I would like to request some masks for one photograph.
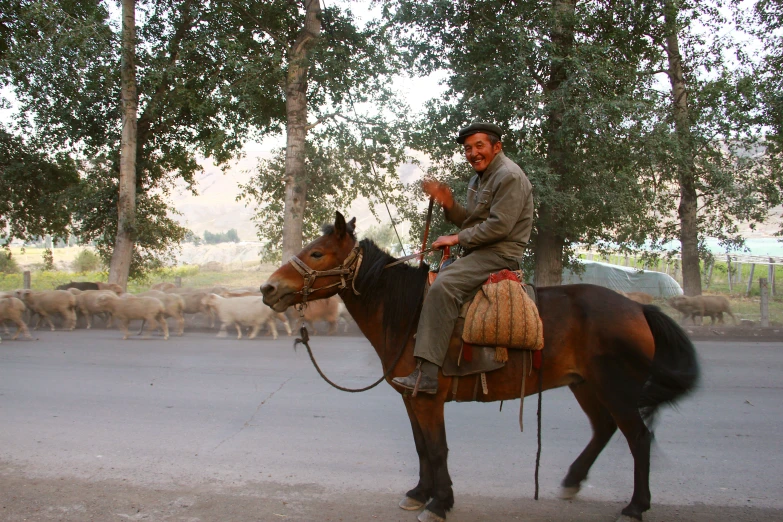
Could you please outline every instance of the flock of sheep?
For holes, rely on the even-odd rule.
[[[53,316],[60,316],[64,329],[75,330],[78,316],[84,317],[86,328],[90,329],[95,315],[103,317],[109,327],[116,322],[123,334],[123,339],[129,339],[129,321],[142,320],[142,332],[146,328],[148,333],[161,328],[165,340],[169,337],[168,318],[175,322],[177,335],[183,335],[186,314],[204,314],[210,319],[210,327],[214,327],[216,318],[221,324],[218,337],[227,337],[227,328],[233,325],[237,332],[237,339],[242,339],[244,327],[250,330],[248,338],[252,339],[257,336],[262,326],[267,325],[274,339],[278,337],[276,321],[282,322],[289,336],[293,333],[286,314],[275,312],[264,303],[258,289],[244,288],[231,290],[223,287],[204,289],[178,288],[169,282],[155,285],[148,291],[136,294],[125,293],[119,285],[106,283],[72,282],[52,290],[34,291],[28,290],[0,293],[0,320],[6,335],[10,334],[6,322],[14,323],[17,329],[12,339],[17,339],[21,333],[27,338],[31,338],[25,317],[29,316],[29,322],[36,318],[35,329],[45,320],[54,332]],[[303,320],[312,323],[321,319],[329,323],[329,333],[335,333],[339,317],[348,318],[342,303],[336,296],[322,302],[313,302],[307,309]]]

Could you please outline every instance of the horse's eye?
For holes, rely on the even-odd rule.
[[[319,258],[323,257],[323,253],[318,251],[315,251],[310,254],[311,257],[315,259],[319,259]]]

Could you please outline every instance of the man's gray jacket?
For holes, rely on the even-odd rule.
[[[445,212],[446,219],[460,227],[459,244],[469,252],[477,249],[490,250],[506,258],[520,259],[523,255],[531,233],[533,218],[533,208],[532,185],[520,167],[512,161],[501,151],[495,157],[487,168],[480,176],[476,174],[469,182],[466,208],[455,201],[453,207]]]

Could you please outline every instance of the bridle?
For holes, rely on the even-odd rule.
[[[296,256],[290,258],[289,262],[303,278],[304,282],[302,288],[293,294],[302,294],[302,301],[299,306],[301,311],[306,305],[307,300],[310,295],[318,291],[336,287],[342,290],[348,287],[348,283],[351,282],[351,288],[355,295],[361,295],[355,286],[356,280],[363,258],[362,250],[358,242],[340,265],[331,269],[320,271],[313,269]],[[398,259],[385,265],[384,269],[397,265],[439,249],[440,248],[429,248]],[[340,281],[313,289],[313,284],[318,277],[329,277],[331,276],[340,276]]]
[[[293,293],[302,295],[302,300],[300,308],[300,312],[306,305],[308,297],[315,292],[339,286],[339,290],[343,290],[348,286],[348,282],[352,282],[351,287],[355,295],[360,295],[355,286],[355,277],[361,265],[363,256],[361,248],[357,242],[354,247],[341,264],[334,268],[321,271],[315,270],[306,264],[296,256],[292,256],[289,262],[294,268],[303,278],[304,282],[301,290]],[[332,277],[339,276],[341,281],[316,288],[312,287],[318,277]]]

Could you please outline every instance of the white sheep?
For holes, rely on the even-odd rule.
[[[277,339],[277,330],[275,322],[276,315],[274,311],[264,303],[262,297],[252,296],[225,298],[211,292],[203,298],[204,305],[214,310],[222,323],[217,337],[227,337],[227,327],[232,324],[236,327],[238,340],[242,338],[241,327],[252,327],[249,339],[255,338],[261,326],[266,323],[272,332],[273,339]]]

